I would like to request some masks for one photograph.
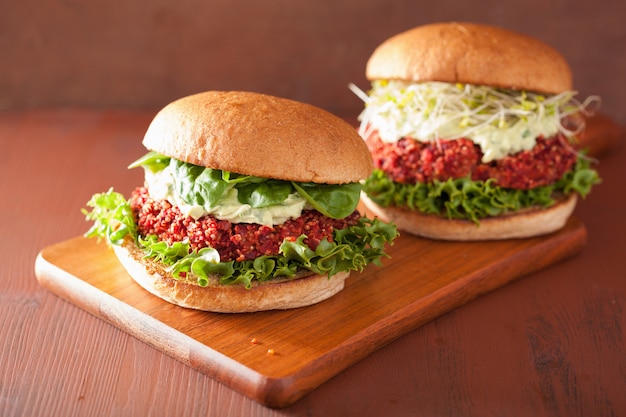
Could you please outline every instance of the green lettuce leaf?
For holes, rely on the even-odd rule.
[[[290,182],[274,180],[268,180],[261,182],[249,182],[237,186],[238,193],[237,195],[238,201],[242,204],[247,204],[255,208],[264,208],[280,204],[287,199],[290,194],[294,192],[294,188]]]
[[[175,278],[182,278],[191,273],[196,278],[199,285],[207,285],[209,276],[213,274],[219,274],[221,284],[241,284],[250,289],[254,280],[261,282],[278,277],[294,277],[299,270],[304,269],[330,277],[342,271],[361,271],[369,264],[381,265],[381,258],[389,256],[383,251],[386,244],[392,244],[398,233],[395,225],[362,217],[356,225],[334,232],[334,241],[323,240],[313,252],[304,242],[307,236],[301,235],[294,241],[285,240],[280,247],[280,253],[275,256],[262,256],[250,261],[236,262],[221,262],[218,253],[212,248],[204,248],[198,251],[192,251],[188,242],[177,242],[171,245],[158,241],[156,236],[139,237],[137,232],[129,202],[122,195],[110,189],[107,193],[95,194],[87,204],[92,210],[82,210],[88,220],[95,221],[85,236],[104,238],[110,244],[119,245],[128,234],[144,250],[146,258],[154,259],[167,265]]]
[[[169,165],[171,158],[153,151],[151,151],[146,154],[129,165],[128,169],[136,168],[141,166],[153,172],[157,172],[163,169]]]
[[[137,238],[137,232],[132,211],[128,202],[122,194],[115,192],[111,187],[107,192],[103,193],[94,194],[86,204],[91,210],[83,208],[81,212],[86,216],[86,220],[95,222],[85,234],[86,237],[94,237],[103,238],[110,244],[121,244],[125,236],[129,235],[135,239]]]
[[[588,195],[592,186],[600,182],[597,172],[589,167],[589,161],[584,158],[579,158],[574,168],[552,185],[525,190],[512,189],[497,186],[493,180],[481,181],[474,181],[469,178],[450,179],[445,181],[435,181],[431,183],[404,184],[393,182],[382,170],[375,170],[363,185],[363,190],[375,202],[384,207],[393,206],[404,207],[424,213],[444,216],[453,219],[464,219],[479,223],[480,219],[494,216],[532,206],[549,207],[555,203],[554,193],[568,194],[576,191],[583,198]]]
[[[173,176],[175,191],[186,204],[215,207],[224,196],[233,188],[237,189],[237,196],[239,203],[249,205],[254,208],[265,208],[283,203],[289,195],[296,192],[314,208],[326,216],[337,219],[346,217],[355,210],[359,201],[361,187],[361,183],[337,184],[327,184],[305,183],[278,180],[238,174],[226,171],[202,167],[188,163],[153,152],[149,153],[131,164],[129,168],[142,167],[156,173],[170,165]]]
[[[188,204],[215,207],[222,197],[232,186],[229,182],[223,180],[222,171],[198,166],[172,159],[169,164],[173,167],[174,191]]]
[[[361,184],[357,183],[341,184],[342,185],[330,184],[298,183],[293,182],[292,184],[302,197],[306,199],[309,204],[318,211],[329,217],[338,219],[346,217],[352,213],[358,204],[360,198]]]

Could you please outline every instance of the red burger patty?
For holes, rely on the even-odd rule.
[[[192,250],[198,250],[205,247],[211,247],[217,250],[222,261],[238,261],[251,260],[263,255],[278,255],[280,245],[285,239],[294,241],[302,234],[308,236],[304,241],[313,251],[324,238],[333,242],[333,231],[357,224],[360,216],[357,210],[345,219],[331,219],[314,210],[304,210],[301,216],[272,227],[253,223],[232,223],[226,220],[219,220],[212,216],[208,215],[196,220],[181,213],[180,209],[172,205],[166,200],[153,200],[144,186],[133,190],[130,201],[140,236],[157,235],[158,239],[171,244],[188,239]]]
[[[481,162],[483,155],[479,146],[466,138],[451,140],[442,139],[434,142],[424,143],[408,138],[403,138],[396,142],[388,143],[382,141],[376,131],[365,140],[372,156],[375,167],[382,170],[396,182],[413,184],[418,182],[427,183],[437,180],[442,181],[470,176],[476,181],[494,178],[497,185],[507,188],[528,189],[551,184],[560,178],[573,167],[577,157],[567,144],[567,138],[561,134],[547,139],[541,137],[537,138],[536,146],[530,150],[521,152],[487,163]]]

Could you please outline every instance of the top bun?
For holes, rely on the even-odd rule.
[[[355,129],[346,122],[328,112],[314,106],[291,100],[250,92],[229,92],[209,91],[181,98],[167,105],[153,119],[143,139],[144,146],[150,150],[196,165],[259,177],[301,182],[340,184],[360,181],[369,176],[373,168],[371,157],[366,145]]]
[[[404,32],[390,38],[384,42],[374,51],[366,66],[366,75],[369,80],[384,79],[393,79],[417,82],[436,81],[452,83],[462,83],[556,94],[572,89],[572,75],[570,67],[562,55],[553,48],[538,40],[515,32],[487,25],[451,22],[425,25]]]

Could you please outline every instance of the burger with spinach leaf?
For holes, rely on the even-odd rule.
[[[350,271],[361,271],[369,264],[380,265],[386,244],[391,244],[397,233],[394,225],[362,216],[357,209],[363,180],[372,172],[371,156],[361,138],[348,123],[319,108],[291,100],[250,92],[225,92],[211,91],[185,97],[170,103],[154,117],[142,142],[149,152],[129,166],[133,168],[143,167],[145,174],[145,184],[135,189],[129,199],[112,190],[94,195],[83,212],[94,224],[86,234],[106,239],[132,278],[145,289],[171,303],[199,310],[231,313],[294,308],[318,303],[341,291]]]

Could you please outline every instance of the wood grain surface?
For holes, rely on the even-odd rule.
[[[112,187],[126,194],[142,181],[142,173],[126,169],[128,163],[144,152],[140,140],[153,113],[67,109],[0,113],[0,231],[0,416],[152,416],[173,415],[196,416],[469,416],[626,416],[626,217],[622,214],[626,203],[623,182],[626,157],[623,146],[623,131],[608,120],[593,120],[589,126],[602,138],[614,131],[619,136],[600,152],[598,168],[603,181],[577,208],[574,217],[586,227],[587,245],[576,255],[489,292],[405,333],[342,371],[282,410],[269,408],[185,363],[59,297],[38,283],[34,269],[36,257],[45,248],[79,237],[89,226],[79,212],[92,194]],[[358,311],[350,320],[360,320]]]
[[[495,242],[441,242],[402,235],[388,251],[390,258],[381,268],[370,267],[360,274],[353,273],[341,293],[324,302],[306,308],[245,314],[220,314],[195,311],[175,306],[151,295],[133,282],[107,246],[92,239],[76,238],[45,248],[37,258],[36,272],[39,282],[53,292],[164,352],[209,375],[263,404],[274,407],[287,406],[349,366],[401,335],[477,297],[525,275],[577,254],[586,243],[586,232],[582,223],[572,217],[563,230],[543,237]]]

